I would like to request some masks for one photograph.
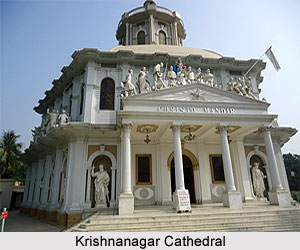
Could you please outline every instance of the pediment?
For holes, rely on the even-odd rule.
[[[147,101],[152,102],[150,101],[177,102],[210,103],[214,103],[248,104],[260,104],[264,106],[268,106],[270,104],[251,98],[242,96],[225,90],[212,87],[202,84],[194,83],[194,84],[159,90],[147,93],[127,97],[126,99],[131,99]]]

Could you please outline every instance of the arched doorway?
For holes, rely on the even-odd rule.
[[[92,165],[93,166],[95,166],[95,172],[99,171],[99,166],[101,163],[104,167],[104,170],[107,171],[107,172],[110,177],[110,181],[108,186],[109,194],[109,201],[111,200],[111,193],[112,173],[112,163],[109,157],[105,155],[100,155],[94,159]],[[95,187],[94,183],[95,177],[91,177],[90,188],[90,193],[91,207],[94,208],[95,206]],[[109,207],[109,203],[108,201],[107,203],[107,207]]]
[[[265,167],[264,167],[265,165],[262,159],[257,155],[253,155],[250,159],[250,163],[251,167],[250,169],[250,173],[252,173],[252,171],[251,171],[253,167],[255,162],[258,162],[259,164],[259,168],[263,173],[265,177],[264,180],[265,189],[264,193],[264,197],[268,197],[269,186],[267,178],[267,173]],[[252,187],[253,185],[253,179],[252,174],[250,174],[252,183]]]
[[[187,156],[186,155],[182,155],[183,160],[184,176],[185,188],[189,190],[190,198],[190,202],[192,203],[196,203],[195,190],[194,180],[194,176],[193,165],[191,159]],[[170,168],[171,175],[171,179],[172,193],[174,193],[176,188],[175,174],[175,170],[174,157],[171,162],[171,170]]]

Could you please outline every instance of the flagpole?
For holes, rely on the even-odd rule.
[[[243,78],[247,77],[246,76],[254,67],[260,60],[265,54],[266,52],[267,51],[271,48],[273,47],[271,46],[259,57],[260,58],[256,60],[256,61],[244,75]]]

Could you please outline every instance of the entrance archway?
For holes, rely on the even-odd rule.
[[[185,188],[189,190],[190,198],[190,202],[192,203],[196,203],[195,191],[194,178],[193,164],[191,159],[188,156],[184,155],[182,156],[183,160],[184,176]],[[170,174],[171,172],[171,179],[172,193],[174,193],[176,189],[175,173],[175,169],[174,158],[173,158],[170,165],[171,165]]]
[[[105,155],[100,155],[94,159],[92,165],[93,166],[95,166],[95,172],[99,171],[99,166],[101,163],[104,167],[104,170],[107,171],[107,172],[110,177],[110,182],[108,186],[109,194],[109,201],[111,200],[111,193],[112,173],[112,163],[109,157]],[[90,188],[91,192],[90,193],[91,207],[95,207],[95,187],[94,183],[95,177],[91,177]],[[108,201],[107,203],[107,207],[109,207],[109,203]]]

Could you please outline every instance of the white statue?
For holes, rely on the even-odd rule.
[[[187,83],[189,83],[189,84],[193,82],[195,79],[195,75],[193,71],[192,72],[192,68],[193,67],[189,66],[187,71],[186,74]]]
[[[70,120],[70,119],[65,110],[63,108],[61,115],[60,113],[57,119],[58,123],[59,124],[67,124]]]
[[[165,88],[167,87],[164,82],[162,78],[163,77],[163,73],[161,71],[162,66],[163,68],[163,63],[159,63],[161,64],[157,64],[154,68],[153,75],[155,83],[154,85],[156,90],[158,89]]]
[[[230,77],[229,82],[227,84],[226,90],[231,92],[235,92],[235,88],[234,90],[236,83],[233,78],[234,77]]]
[[[132,83],[132,77],[133,71],[134,70],[130,69],[127,74],[125,80],[126,81],[121,82],[122,93],[121,96],[123,96],[127,97],[129,95],[136,95],[137,93],[135,87]]]
[[[200,67],[199,69],[198,67],[196,77],[197,82],[204,83],[203,80],[203,75]]]
[[[95,166],[92,167],[91,177],[96,177],[94,181],[95,189],[95,197],[96,207],[105,207],[107,206],[107,202],[109,202],[109,192],[108,187],[110,180],[109,174],[104,169],[104,167],[101,163],[99,166],[99,172],[98,170],[95,174]]]
[[[239,77],[236,82],[235,86],[234,87],[235,92],[241,95],[246,96],[247,96],[247,91],[246,93],[245,86],[243,80]]]
[[[259,168],[259,163],[257,162],[255,162],[253,167],[252,168],[251,173],[252,171],[253,186],[255,194],[258,198],[264,198],[264,194],[263,194],[265,190],[264,179],[265,177],[263,173]]]
[[[170,66],[170,70],[169,70],[167,75],[168,77],[168,86],[171,87],[176,87],[176,80],[177,76],[173,69],[173,66]]]
[[[147,81],[147,72],[146,67],[143,67],[138,74],[136,78],[136,85],[138,86],[140,94],[141,93],[145,93],[150,91],[151,90],[150,85]]]
[[[186,78],[186,70],[185,66],[182,66],[182,67],[179,73],[178,74],[178,85],[187,85]]]
[[[205,84],[210,85],[208,86],[214,87],[214,76],[210,71],[210,69],[207,69],[206,74],[204,76],[204,80]]]
[[[48,122],[50,122],[51,126],[52,127],[56,126],[58,114],[56,110],[51,111],[50,112],[48,108],[47,110],[48,118]]]
[[[246,78],[245,82],[247,95],[252,98],[257,100],[258,98],[253,94],[252,87],[251,77],[250,76]]]

